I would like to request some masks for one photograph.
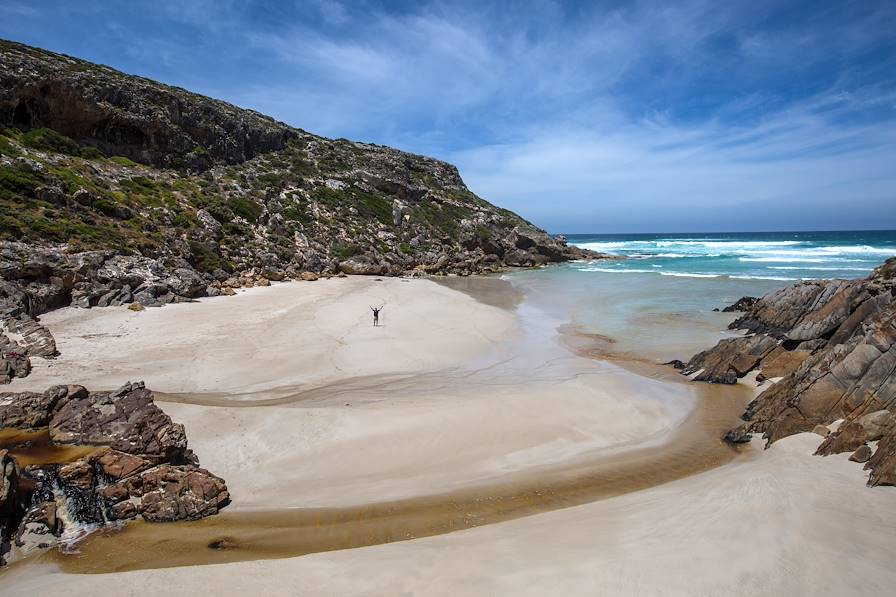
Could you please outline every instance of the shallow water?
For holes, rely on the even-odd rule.
[[[525,290],[530,304],[558,319],[566,318],[569,323],[583,332],[599,334],[613,340],[614,354],[661,363],[674,359],[683,360],[731,335],[727,327],[737,314],[714,312],[747,295],[759,296],[788,283],[763,280],[713,279],[664,277],[641,274],[619,275],[595,272],[582,273],[570,265],[506,274],[505,279]]]
[[[7,428],[0,430],[0,449],[7,449],[22,468],[32,465],[62,464],[74,461],[98,450],[97,446],[77,446],[52,444],[48,429],[39,429],[33,431]]]

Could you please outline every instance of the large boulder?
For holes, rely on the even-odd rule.
[[[383,275],[388,272],[388,267],[383,264],[375,262],[366,256],[357,256],[339,263],[339,271],[348,275]]]
[[[139,514],[148,522],[170,522],[178,520],[193,520],[212,515],[231,501],[223,480],[204,469],[188,466],[159,465],[104,488],[105,495],[115,495],[115,501],[109,503],[110,514],[118,518],[128,517],[133,506],[134,514]]]
[[[0,547],[9,539],[18,507],[19,471],[16,461],[5,449],[0,449]],[[2,550],[0,550],[0,564],[2,564]]]
[[[188,449],[182,426],[174,422],[154,404],[152,394],[140,383],[129,383],[113,392],[89,392],[81,386],[56,386],[43,393],[24,392],[0,394],[0,427],[38,428],[48,425],[50,442],[99,447],[81,458],[62,464],[34,464],[20,470],[11,452],[0,450],[0,542],[13,546],[10,556],[15,558],[55,545],[63,531],[80,532],[96,528],[109,522],[137,518],[150,522],[193,520],[215,514],[231,501],[225,481],[200,467],[196,456]]]
[[[126,385],[112,392],[97,392],[79,395],[68,400],[54,414],[49,424],[50,438],[57,443],[66,443],[109,446],[118,451],[140,455],[155,462],[183,462],[186,457],[186,439],[183,426],[174,422],[154,404],[152,393],[140,382]]]

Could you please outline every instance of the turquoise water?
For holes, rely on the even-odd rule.
[[[584,272],[628,274],[638,273],[678,277],[729,277],[735,279],[757,279],[788,282],[804,279],[827,278],[863,278],[887,258],[896,255],[896,231],[857,231],[853,232],[784,232],[762,233],[683,234],[591,235],[568,235],[569,242],[578,246],[628,257],[625,261],[594,264],[579,263],[572,266]]]
[[[806,278],[863,278],[888,257],[896,254],[896,232],[840,232],[832,233],[780,233],[664,235],[569,235],[568,240],[573,244],[629,257],[625,261],[575,262],[554,267],[518,272],[504,276],[524,291],[532,307],[542,311],[553,320],[568,321],[583,331],[600,334],[615,340],[613,352],[663,362],[676,358],[684,360],[730,335],[727,326],[737,315],[714,312],[746,295],[759,296]]]

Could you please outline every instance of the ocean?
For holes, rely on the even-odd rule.
[[[551,320],[567,321],[583,332],[602,335],[613,340],[613,353],[663,362],[673,359],[685,359],[732,334],[726,328],[736,315],[717,311],[744,296],[759,296],[801,280],[824,278],[863,278],[887,258],[896,254],[896,231],[879,232],[821,232],[693,234],[568,235],[570,244],[628,257],[621,261],[575,262],[553,267],[512,273],[503,276],[526,292],[529,306],[540,310]]]
[[[822,278],[863,278],[888,257],[896,255],[896,231],[845,231],[841,232],[783,232],[761,233],[600,235],[568,235],[568,241],[572,244],[597,251],[625,256],[626,260],[614,263],[576,264],[578,270],[608,273],[647,273],[666,276],[701,277],[716,277],[725,276],[737,279],[755,279],[790,282],[799,280]]]

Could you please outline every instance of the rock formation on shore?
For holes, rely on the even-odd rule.
[[[821,455],[853,451],[852,461],[864,462],[870,472],[869,485],[896,485],[896,258],[891,258],[863,280],[809,280],[774,292],[750,304],[747,311],[729,327],[747,331],[747,336],[723,340],[711,349],[695,355],[681,372],[703,382],[733,383],[751,371],[759,370],[758,380],[781,378],[752,401],[743,416],[745,422],[725,435],[728,442],[748,441],[751,433],[762,433],[768,444],[793,434],[813,430],[827,436],[816,452]],[[838,429],[830,434],[827,426],[842,420]]]
[[[0,393],[0,431],[21,430],[22,436],[7,441],[0,455],[0,559],[21,557],[35,550],[56,545],[62,537],[73,537],[86,530],[139,517],[152,523],[201,518],[215,513],[230,502],[225,481],[200,467],[194,454],[188,448],[183,426],[174,422],[154,404],[152,393],[141,383],[132,383],[111,392],[89,392],[81,386],[56,386],[43,393]],[[18,452],[26,453],[43,440],[46,462],[20,466],[14,455]],[[66,458],[66,448],[79,447],[74,459]]]

